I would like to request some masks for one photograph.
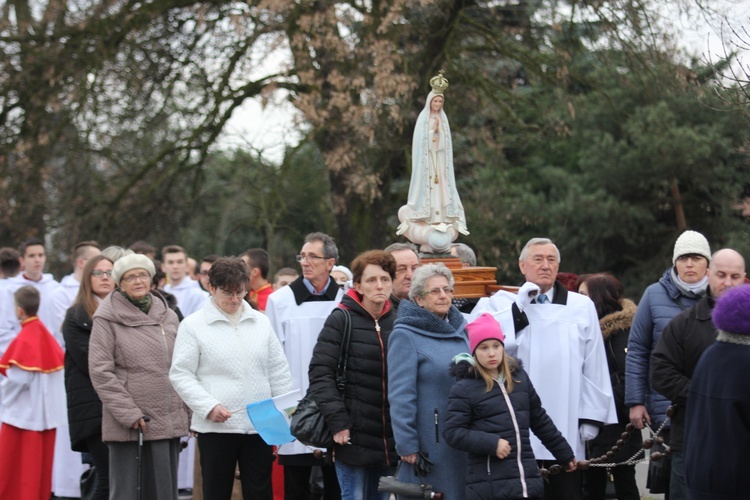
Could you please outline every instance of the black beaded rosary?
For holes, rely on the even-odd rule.
[[[632,433],[638,431],[634,425],[630,423],[626,425],[625,430],[617,441],[607,453],[601,456],[587,460],[579,460],[577,463],[577,469],[586,470],[592,467],[602,467],[610,469],[620,465],[634,465],[646,459],[645,450],[651,449],[655,443],[664,446],[664,452],[655,451],[649,454],[650,460],[657,462],[665,456],[671,456],[671,450],[669,446],[664,444],[663,438],[659,435],[674,414],[675,410],[674,406],[670,406],[666,412],[667,418],[659,427],[656,431],[653,431],[649,425],[644,422],[652,437],[643,440],[642,447],[634,454],[626,460],[618,463],[611,462],[612,459],[630,438]],[[548,468],[540,468],[541,476],[546,479],[549,475],[555,475],[564,471],[563,465],[555,464]]]

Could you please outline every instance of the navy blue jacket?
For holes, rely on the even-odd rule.
[[[450,392],[444,435],[446,442],[456,449],[468,452],[468,459],[466,479],[466,499],[513,499],[524,498],[524,488],[528,498],[543,498],[544,486],[530,443],[530,429],[538,437],[560,463],[566,464],[573,460],[574,452],[547,414],[526,372],[519,366],[512,374],[514,382],[513,391],[508,394],[512,407],[512,413],[497,382],[490,392],[486,392],[486,383],[470,366],[466,360],[454,365],[454,372],[459,379]],[[511,447],[511,454],[501,461],[496,455],[497,445],[500,438],[507,440]]]
[[[750,392],[747,387],[750,376],[750,348],[748,336],[732,336],[720,331],[716,342],[704,352],[692,375],[687,403],[684,448],[685,478],[691,500],[731,500],[747,499],[750,492],[750,476],[743,467],[750,449]]]

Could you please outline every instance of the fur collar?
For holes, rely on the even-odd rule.
[[[747,335],[732,333],[720,330],[718,332],[717,341],[746,346],[750,345],[750,337]]]
[[[622,299],[621,302],[623,309],[607,315],[600,320],[600,327],[605,340],[611,335],[621,330],[630,329],[636,312],[637,307],[635,303],[628,299]]]

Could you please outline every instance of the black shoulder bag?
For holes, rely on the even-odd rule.
[[[305,445],[320,448],[332,448],[334,444],[333,437],[318,406],[311,394],[309,387],[306,394],[299,402],[296,409],[291,416],[290,430],[292,435]],[[348,310],[339,308],[344,314],[344,327],[336,373],[336,384],[339,392],[343,397],[346,381],[346,373],[351,335],[351,318]]]

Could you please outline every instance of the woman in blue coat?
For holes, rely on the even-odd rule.
[[[673,267],[666,270],[659,281],[647,287],[641,299],[630,331],[626,361],[625,405],[630,407],[630,421],[639,429],[643,429],[643,421],[656,426],[660,425],[666,417],[666,411],[670,404],[669,400],[654,391],[649,383],[650,359],[653,350],[667,324],[680,312],[691,307],[705,294],[707,287],[707,270],[711,255],[708,242],[703,235],[694,231],[685,231],[676,241],[673,253]]]
[[[459,380],[450,392],[444,436],[449,445],[469,453],[466,477],[466,499],[540,499],[544,497],[544,484],[531,447],[529,436],[531,429],[559,462],[567,465],[568,470],[576,470],[576,462],[573,451],[544,409],[538,396],[525,371],[510,357],[504,353],[504,336],[498,323],[490,314],[485,313],[467,327],[472,356],[465,354],[457,358],[452,370]]]
[[[450,447],[443,438],[448,395],[454,382],[448,371],[453,357],[467,350],[466,322],[461,313],[451,304],[454,280],[451,271],[442,264],[429,264],[416,269],[409,294],[411,301],[401,301],[396,322],[388,343],[388,396],[396,450],[401,459],[396,478],[403,482],[433,485],[433,491],[442,492],[445,500],[464,499],[466,454]],[[419,454],[427,455],[432,464],[430,473],[421,477],[415,474],[415,465]]]

